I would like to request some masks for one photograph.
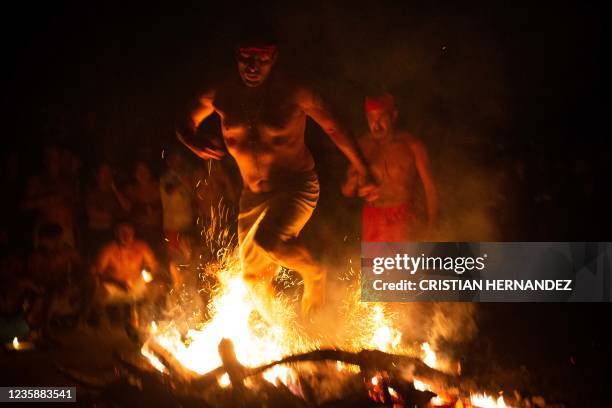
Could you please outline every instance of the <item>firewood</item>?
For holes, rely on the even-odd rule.
[[[381,370],[396,371],[399,366],[406,368],[410,367],[414,367],[414,376],[428,383],[434,383],[442,385],[446,388],[458,387],[459,383],[457,378],[444,373],[435,369],[429,367],[417,358],[406,356],[389,354],[378,350],[363,350],[358,353],[347,352],[331,349],[323,349],[305,353],[286,357],[282,359],[259,367],[247,369],[247,376],[256,374],[266,370],[276,365],[307,361],[339,361],[359,366],[362,371]]]
[[[233,344],[229,339],[223,338],[219,344],[218,349],[224,368],[227,373],[232,384],[235,388],[239,388],[243,387],[243,381],[247,374],[247,371],[243,365],[238,361]]]
[[[148,351],[159,359],[169,372],[169,375],[174,378],[183,382],[188,383],[197,378],[200,377],[197,373],[187,369],[175,358],[173,354],[155,342],[150,342],[146,345],[148,346]]]
[[[224,339],[220,345],[220,351],[224,365],[203,376],[191,379],[191,384],[197,388],[205,388],[215,383],[216,378],[224,372],[231,369],[230,379],[234,385],[242,382],[244,378],[259,374],[277,365],[309,361],[338,361],[359,366],[363,371],[386,370],[392,372],[397,372],[401,369],[412,369],[415,377],[437,388],[460,390],[462,384],[459,379],[427,366],[420,359],[407,356],[395,355],[376,350],[364,350],[357,353],[343,351],[332,349],[323,349],[291,356],[257,367],[251,368],[242,366],[237,360],[230,340]]]

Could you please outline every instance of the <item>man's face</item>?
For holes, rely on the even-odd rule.
[[[134,230],[132,226],[125,224],[121,224],[117,229],[117,238],[118,240],[121,245],[128,245],[133,242],[134,236]]]
[[[242,47],[237,50],[237,61],[239,74],[245,85],[251,87],[256,87],[262,84],[269,75],[277,57],[277,50],[276,46],[267,46],[263,47]]]
[[[396,115],[396,111],[391,111],[383,109],[378,110],[371,110],[366,112],[367,122],[368,120],[368,125],[373,136],[377,138],[382,138],[391,135],[393,131]]]

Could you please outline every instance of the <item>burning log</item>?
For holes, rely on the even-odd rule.
[[[412,384],[400,374],[407,367],[414,367],[414,374],[425,381],[443,381],[447,384],[455,384],[455,380],[444,374],[428,367],[415,358],[384,353],[379,351],[366,350],[356,353],[328,349],[290,356],[274,362],[253,368],[243,366],[236,357],[234,346],[230,340],[224,339],[218,348],[222,362],[221,366],[201,376],[182,367],[166,349],[152,342],[147,344],[148,351],[162,362],[166,370],[163,374],[148,365],[143,365],[118,353],[112,354],[117,364],[114,376],[101,380],[70,370],[58,367],[65,375],[93,391],[93,401],[118,402],[122,405],[163,401],[165,406],[240,406],[245,407],[266,405],[271,406],[296,407],[317,406],[327,407],[335,406],[372,406],[373,401],[367,394],[372,391],[371,375],[381,379],[376,388],[378,395],[375,403],[383,406],[400,405],[425,407],[435,393],[417,391]],[[316,382],[309,381],[298,372],[294,383],[285,385],[279,381],[274,385],[265,380],[262,373],[278,364],[319,363],[331,360],[328,369],[334,370],[337,361],[360,366],[361,372],[344,378],[348,381],[334,399],[323,398]],[[227,388],[220,387],[217,379],[224,373],[228,374],[232,386]]]
[[[263,372],[277,365],[301,362],[330,361],[338,361],[359,366],[363,372],[382,371],[397,372],[400,367],[405,369],[414,368],[414,376],[419,378],[428,383],[438,385],[445,389],[458,389],[460,385],[456,378],[427,366],[419,358],[390,354],[376,350],[364,350],[357,353],[348,352],[331,349],[323,349],[306,353],[289,356],[277,361],[257,367],[252,368],[240,366],[240,370],[234,372],[236,379],[249,377]],[[198,387],[206,386],[212,383],[208,373],[203,376],[193,380],[192,384]],[[229,357],[228,362],[233,370],[240,364]],[[223,347],[226,353],[229,353],[231,341],[226,340]],[[220,374],[216,368],[215,377]],[[233,345],[231,345],[231,352],[233,352]]]
[[[183,365],[175,358],[173,354],[155,342],[148,341],[145,346],[148,352],[157,357],[164,366],[169,371],[169,375],[174,378],[183,382],[188,383],[200,377],[199,375],[183,367]],[[220,371],[219,375],[222,374],[222,370],[217,370]]]
[[[231,382],[235,387],[239,388],[243,387],[243,381],[246,376],[247,371],[244,366],[240,364],[236,356],[233,344],[230,339],[222,339],[218,347],[223,366],[228,375]]]

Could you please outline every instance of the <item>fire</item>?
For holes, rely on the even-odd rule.
[[[147,357],[152,366],[162,373],[166,372],[166,368],[163,364],[157,357],[152,354],[144,347],[141,349],[141,353],[146,357]]]
[[[376,349],[386,352],[397,348],[400,344],[402,333],[392,327],[387,316],[385,315],[383,306],[379,304],[374,304],[372,311],[372,322],[373,320],[375,330],[370,343]]]
[[[273,299],[271,323],[261,318],[247,286],[242,277],[236,254],[228,243],[232,240],[223,228],[211,227],[203,231],[207,243],[215,240],[223,249],[217,252],[221,255],[214,272],[218,281],[208,305],[208,320],[184,329],[184,313],[174,321],[152,321],[148,331],[150,336],[140,351],[158,371],[167,372],[166,367],[148,347],[153,344],[166,350],[186,369],[198,374],[205,374],[223,365],[217,348],[222,339],[229,339],[233,344],[236,357],[242,365],[250,367],[260,366],[293,354],[311,351],[321,347],[320,339],[312,339],[303,334],[297,326],[295,313],[288,300],[280,296]],[[347,351],[374,349],[390,353],[418,356],[431,368],[439,369],[442,363],[428,342],[421,343],[420,350],[402,344],[402,333],[397,327],[394,315],[381,303],[361,302],[358,283],[347,290],[338,318],[347,328],[342,337],[333,341],[332,345]],[[469,401],[455,397],[437,396],[430,401],[430,406],[442,406],[490,408],[507,408],[502,396],[496,399],[485,394],[472,394]],[[289,387],[296,395],[300,393],[297,368],[277,365],[263,373],[263,378],[274,385],[280,381]],[[376,400],[380,399],[380,389],[386,382],[377,374],[368,381],[370,396]],[[359,373],[360,367],[338,361],[335,366],[338,373]],[[428,384],[413,378],[414,387],[419,390],[437,392]],[[226,373],[217,378],[218,385],[223,388],[231,386],[230,376]],[[387,386],[388,395],[399,401],[399,392]],[[142,278],[148,284],[153,278],[149,272],[143,269]],[[198,311],[193,311],[192,315],[203,315]],[[249,387],[249,380],[244,384]]]
[[[431,387],[427,384],[423,382],[416,379],[414,379],[413,382],[414,388],[420,391],[431,391]]]
[[[300,344],[289,330],[282,325],[270,325],[255,316],[255,306],[251,299],[247,286],[235,270],[230,269],[219,272],[221,284],[219,290],[209,306],[212,318],[200,327],[188,330],[185,337],[189,340],[186,345],[176,326],[171,324],[164,328],[157,324],[151,340],[171,352],[184,367],[202,375],[222,365],[217,349],[219,342],[224,338],[230,339],[234,345],[237,357],[240,363],[247,366],[258,366],[281,358],[290,353],[314,348],[314,345]],[[273,383],[280,380],[286,383],[292,380],[292,372],[286,367],[276,366],[264,373],[264,378]],[[288,308],[279,308],[279,321],[285,320]],[[221,382],[227,385],[229,378]]]
[[[28,341],[21,341],[17,338],[19,337],[14,337],[11,341],[4,344],[4,347],[9,350],[21,351],[25,351],[30,350],[34,348],[34,344]]]
[[[506,404],[502,395],[500,395],[496,400],[492,396],[488,396],[485,392],[484,394],[474,394],[470,396],[470,401],[473,406],[480,408],[508,408]]]
[[[218,352],[218,343],[224,338],[231,340],[234,345],[237,358],[241,364],[252,367],[265,364],[291,354],[310,351],[319,347],[318,343],[301,335],[295,327],[295,314],[283,298],[276,298],[273,319],[277,323],[269,324],[258,316],[247,286],[241,277],[237,263],[233,261],[217,272],[219,285],[208,307],[211,318],[200,326],[181,334],[174,322],[152,322],[149,332],[151,336],[149,340],[169,351],[185,368],[199,374],[204,374],[222,365]],[[360,309],[358,314],[352,317],[360,322],[360,337],[349,339],[347,344],[341,345],[350,350],[375,349],[390,352],[399,352],[402,333],[393,326],[393,320],[382,304],[372,304],[356,302],[350,305],[351,310]],[[285,384],[292,383],[296,378],[293,368],[282,366],[275,366],[264,373],[262,377],[274,384],[280,380]],[[359,372],[359,367],[338,362],[336,366],[338,371]],[[143,347],[142,354],[151,360],[147,342]],[[228,378],[218,382],[226,387]],[[152,362],[155,367],[161,371],[159,364]]]
[[[218,382],[220,387],[224,388],[228,387],[231,383],[229,376],[226,372],[225,374],[218,378]]]
[[[152,274],[144,269],[143,269],[141,273],[143,281],[146,283],[150,283],[153,279],[153,278]]]
[[[428,342],[426,342],[421,345],[421,348],[424,354],[423,361],[425,364],[432,368],[438,368],[437,365],[437,358],[436,354],[431,347]]]

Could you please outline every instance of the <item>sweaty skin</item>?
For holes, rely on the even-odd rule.
[[[420,178],[424,185],[433,185],[429,169],[429,159],[422,143],[407,132],[397,132],[393,139],[386,141],[378,141],[370,137],[360,138],[359,144],[364,154],[369,160],[370,167],[374,177],[379,183],[378,198],[370,202],[371,205],[380,207],[397,205],[402,203],[411,202],[414,191],[414,187]],[[428,197],[428,203],[432,202],[428,208],[433,206],[433,197]],[[432,208],[431,217],[435,216],[435,209]]]
[[[306,88],[286,86],[273,86],[245,87],[238,83],[228,84],[221,89],[208,91],[199,100],[199,106],[191,113],[191,133],[204,119],[216,112],[221,118],[223,141],[227,150],[237,162],[244,184],[254,193],[271,191],[286,178],[288,173],[299,173],[314,169],[314,159],[304,143],[304,133],[307,116],[314,120],[330,137],[353,164],[357,172],[365,176],[368,172],[352,142],[340,128],[323,103],[316,95]],[[222,144],[215,140],[208,142],[212,145],[201,150],[190,146],[201,157],[206,159],[223,157]],[[183,136],[179,135],[180,140],[190,145]]]
[[[223,145],[237,162],[245,189],[254,194],[281,192],[288,183],[314,168],[314,160],[303,139],[307,116],[313,119],[327,134],[349,160],[364,181],[364,188],[373,189],[368,171],[354,143],[342,130],[320,98],[309,89],[275,78],[265,80],[271,66],[263,64],[256,56],[253,62],[247,54],[238,53],[238,68],[242,81],[231,81],[202,94],[188,121],[187,129],[177,132],[179,139],[198,156],[205,159],[219,159],[224,156]],[[302,300],[302,312],[306,316],[324,303],[325,270],[315,262],[309,251],[297,235],[287,239],[260,233],[255,234],[254,240],[276,264],[298,271],[304,279],[304,294]],[[220,116],[223,140],[206,140],[203,147],[196,147],[186,139],[184,133],[193,135],[200,123],[215,112]],[[258,274],[265,287],[262,297],[270,297],[272,274],[268,269],[248,272]],[[245,274],[246,283],[253,284],[252,280]]]

